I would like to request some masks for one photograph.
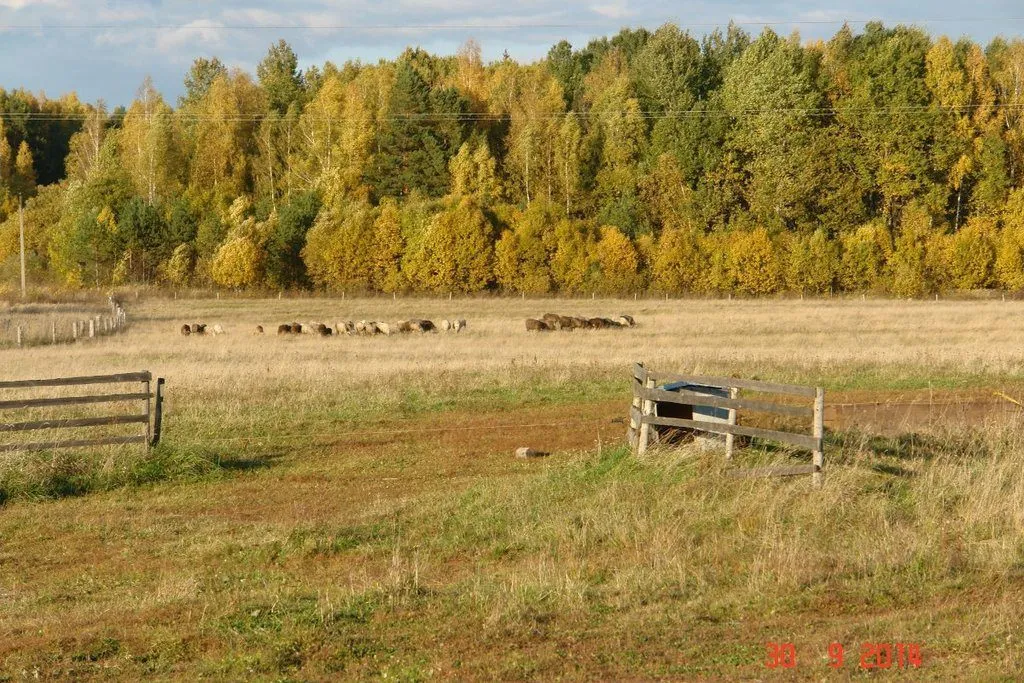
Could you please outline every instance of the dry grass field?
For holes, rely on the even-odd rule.
[[[123,335],[70,345],[0,350],[0,380],[147,370],[168,380],[163,442],[147,458],[130,449],[0,456],[0,678],[184,678],[310,680],[337,678],[761,678],[778,675],[764,666],[767,641],[795,643],[798,678],[868,675],[858,666],[862,642],[919,643],[922,668],[900,674],[931,678],[1018,678],[1024,667],[1019,614],[1024,606],[1024,440],[1018,406],[993,394],[1024,395],[1024,302],[479,300],[170,300],[128,302],[129,328]],[[814,490],[807,478],[733,480],[722,475],[720,455],[686,448],[634,457],[623,446],[632,362],[660,369],[825,385],[829,404],[825,484]],[[277,337],[278,322],[466,318],[464,332],[386,337]],[[522,319],[549,311],[586,315],[632,314],[637,328],[527,334]],[[184,337],[177,332],[183,322],[221,323],[224,336]],[[737,455],[745,461],[785,460],[796,456],[758,446]],[[511,452],[523,444],[553,453],[546,459],[518,461]],[[841,670],[830,669],[827,646],[843,642],[847,655]]]

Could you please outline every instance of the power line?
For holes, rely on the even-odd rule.
[[[555,112],[525,116],[525,120],[561,120],[573,115],[580,119],[597,119],[615,117],[632,117],[648,120],[711,116],[742,118],[774,114],[796,114],[818,117],[847,115],[926,114],[942,113],[967,114],[980,109],[989,109],[999,111],[1024,112],[1024,103],[994,103],[966,105],[912,105],[881,107],[764,108],[750,108],[731,111],[720,109],[697,108],[684,110],[648,111],[613,110]],[[188,122],[261,123],[335,122],[408,121],[435,122],[484,122],[505,120],[510,114],[502,112],[435,112],[419,114],[377,116],[319,116],[301,115],[295,120],[276,115],[227,116],[221,117],[174,113],[175,118]],[[44,122],[84,121],[93,117],[94,113],[78,113],[58,114],[47,112],[27,112],[1,111],[0,118],[11,120],[26,120]]]
[[[251,31],[392,31],[418,30],[433,31],[458,30],[578,29],[631,25],[626,19],[608,18],[600,21],[549,22],[449,23],[424,23],[420,24],[388,23],[366,24],[253,24],[219,23],[214,20],[201,20],[209,23],[174,23],[156,24],[134,23],[51,24],[0,24],[1,31],[119,30],[127,29],[153,31],[212,30]],[[665,21],[681,28],[721,28],[729,25],[746,26],[833,25],[851,24],[864,25],[874,22],[884,22],[890,25],[989,23],[1024,23],[1024,17],[968,17],[954,18],[896,19],[885,20],[879,17],[866,19],[837,18],[833,19],[778,19],[764,20],[731,19],[726,22],[679,22],[669,19]]]

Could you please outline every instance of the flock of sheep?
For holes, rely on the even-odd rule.
[[[371,321],[338,321],[334,327],[319,322],[301,323],[296,322],[280,324],[277,329],[277,335],[296,335],[307,334],[325,337],[335,335],[388,335],[417,332],[422,333],[442,331],[459,333],[467,327],[465,319],[442,320],[437,324],[430,320],[412,319],[390,323]],[[539,319],[527,318],[525,324],[527,332],[586,329],[615,329],[635,326],[634,318],[625,314],[612,318],[588,318],[547,313]],[[208,325],[201,323],[181,325],[180,331],[183,336],[207,334]],[[214,335],[224,334],[226,330],[219,324],[214,324],[209,332]],[[253,334],[264,334],[263,325],[257,325]]]
[[[636,326],[633,317],[624,314],[614,318],[588,318],[569,316],[547,313],[539,319],[529,318],[525,320],[526,330],[530,332],[534,331],[539,332],[543,331],[562,330],[566,331],[578,329],[611,329]]]
[[[180,330],[181,334],[185,336],[196,335],[206,335],[207,331],[208,325],[203,323],[195,323],[191,324],[183,324]],[[211,334],[218,335],[226,333],[224,329],[220,324],[215,324],[210,330]]]
[[[414,319],[390,323],[371,321],[338,321],[334,328],[319,322],[304,324],[295,322],[278,325],[277,335],[306,334],[329,336],[336,334],[357,335],[371,335],[382,334],[387,335],[417,332],[421,333],[443,331],[460,332],[468,326],[464,319],[444,320],[437,324],[430,320]],[[263,334],[263,327],[257,325],[256,334]]]

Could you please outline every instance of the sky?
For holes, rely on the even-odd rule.
[[[452,54],[470,37],[482,45],[485,61],[499,58],[506,52],[520,62],[542,58],[551,46],[563,38],[580,48],[595,36],[612,35],[625,26],[652,29],[670,20],[698,37],[734,21],[756,35],[768,23],[775,32],[789,34],[796,29],[804,39],[828,38],[847,20],[856,31],[868,20],[917,24],[935,35],[968,36],[984,44],[997,34],[1009,37],[1024,34],[1024,7],[1019,0],[979,0],[968,5],[952,0],[924,2],[873,0],[844,4],[807,0],[752,2],[738,0],[669,3],[657,0],[275,0],[0,0],[0,87],[7,89],[22,87],[54,97],[73,91],[84,101],[104,100],[109,107],[129,104],[142,81],[149,75],[168,101],[175,101],[182,90],[183,78],[194,58],[216,56],[229,65],[253,72],[270,44],[282,37],[294,47],[303,68],[330,60],[337,64],[356,59],[371,62],[397,56],[406,46],[418,46],[437,54]]]

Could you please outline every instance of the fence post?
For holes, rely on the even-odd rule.
[[[821,387],[816,387],[815,392],[815,399],[813,411],[813,436],[817,441],[817,447],[813,452],[813,458],[814,472],[812,476],[814,486],[821,486],[823,479],[823,459],[824,437],[824,389]]]
[[[642,454],[646,452],[650,439],[650,425],[645,422],[644,418],[654,413],[654,402],[645,398],[642,403],[640,432],[638,450],[638,454]],[[645,388],[654,388],[654,382],[645,369],[645,381],[642,383]]]
[[[632,382],[633,392],[627,436],[632,449],[636,452],[639,445],[639,435],[641,426],[641,422],[634,418],[634,409],[636,415],[642,415],[642,402],[640,394],[636,389],[643,386],[643,383],[646,378],[646,368],[643,373],[644,380],[637,378],[636,368],[644,369],[644,365],[637,363],[634,367],[633,380]]]
[[[94,338],[95,336],[95,323],[94,319],[89,319],[89,338]]]
[[[16,328],[16,343],[18,347],[22,347],[22,329],[19,324]]]
[[[732,434],[726,434],[725,439],[726,459],[731,460],[733,456],[733,452],[735,443],[735,436]],[[731,407],[728,411],[728,417],[727,421],[729,425],[737,425],[737,410]],[[734,387],[729,387],[729,398],[735,400],[738,395],[738,389]]]
[[[77,340],[78,336],[78,325],[77,321],[72,321],[72,340]]]
[[[162,418],[163,388],[165,383],[165,379],[161,377],[156,379],[156,394],[154,407],[153,430],[151,445],[156,447],[160,440],[162,428]]]
[[[152,434],[151,427],[151,415],[152,399],[150,396],[150,380],[143,380],[145,395],[146,393],[145,404],[145,415],[146,419],[145,426],[145,441],[147,453],[151,445]]]
[[[56,329],[56,322],[51,320],[51,336],[52,344],[57,344]]]

